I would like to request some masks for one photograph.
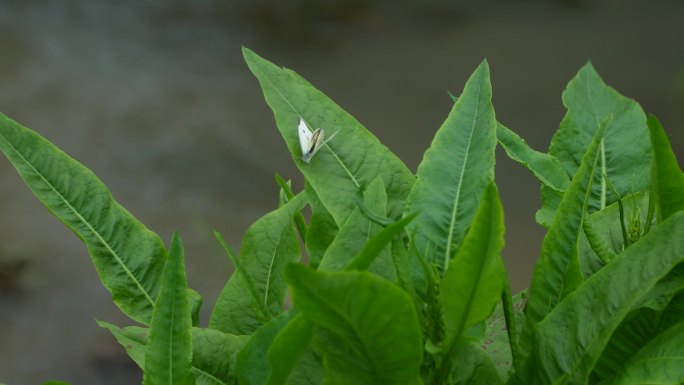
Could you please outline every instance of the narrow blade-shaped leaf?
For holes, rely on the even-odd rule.
[[[417,314],[411,298],[397,286],[368,272],[318,272],[300,265],[290,265],[286,270],[286,279],[292,290],[293,304],[311,321],[324,329],[324,334],[333,339],[336,344],[320,343],[318,349],[323,349],[326,383],[362,385],[393,384],[417,385],[422,383],[419,372],[423,349]],[[344,379],[334,375],[344,372]],[[342,350],[346,354],[338,354]]]
[[[534,348],[510,384],[550,384],[564,378],[567,384],[586,384],[588,376],[613,333],[638,301],[679,263],[684,259],[684,237],[672,237],[684,233],[684,212],[673,215],[619,255],[615,260],[590,277],[576,290],[563,299],[535,328],[533,338]]]
[[[645,384],[678,385],[684,383],[684,321],[672,327],[660,335],[645,346],[628,362],[614,380],[609,382],[610,385],[636,385]]]
[[[162,282],[159,296],[150,326],[150,332],[146,348],[144,381],[144,385],[194,385],[195,381],[191,368],[192,357],[191,310],[186,292],[187,286],[183,258],[183,246],[178,234],[174,233],[169,253],[169,257],[162,274]]]
[[[0,150],[7,156],[36,197],[60,220],[79,236],[86,245],[103,285],[112,293],[113,301],[126,315],[139,322],[147,324],[151,319],[155,301],[159,292],[160,276],[166,257],[166,251],[161,240],[114,200],[111,194],[101,180],[88,169],[33,131],[0,114]]]
[[[260,82],[266,100],[274,113],[277,125],[297,165],[320,199],[335,219],[338,227],[344,222],[356,206],[355,199],[359,189],[363,189],[377,176],[381,177],[387,189],[388,201],[388,215],[395,219],[400,217],[409,191],[415,179],[406,166],[355,119],[309,83],[291,70],[279,68],[247,48],[243,48],[244,57],[250,69]],[[300,118],[304,119],[312,129],[322,128],[327,135],[335,134],[334,138],[325,144],[309,164],[302,160],[297,128]]]
[[[462,93],[454,105],[449,115],[436,134],[431,146],[426,152],[417,172],[417,180],[411,192],[405,212],[410,213],[416,212],[420,214],[409,226],[416,249],[430,261],[445,269],[461,242],[476,210],[484,189],[494,178],[494,158],[496,143],[496,122],[491,99],[491,88],[488,63],[484,61],[474,72],[468,80]]]
[[[453,345],[469,327],[487,319],[500,299],[505,278],[505,269],[500,254],[504,244],[504,233],[503,210],[495,185],[492,183],[486,188],[470,228],[457,254],[450,262],[441,283],[440,298],[446,333],[446,352],[450,352]]]
[[[600,123],[612,116],[606,127],[604,136],[600,146],[601,156],[599,167],[601,171],[596,175],[589,207],[590,213],[615,202],[603,180],[603,173],[607,176],[621,196],[648,189],[651,159],[651,151],[648,139],[645,114],[639,105],[633,100],[625,97],[604,83],[591,64],[587,63],[568,84],[563,94],[563,103],[567,109],[567,113],[553,138],[548,153],[560,161],[568,175],[574,176],[581,164],[584,149],[588,147]]]
[[[523,349],[527,347],[528,338],[532,328],[546,316],[566,294],[581,283],[583,279],[581,273],[577,251],[577,244],[582,228],[583,219],[591,196],[591,187],[598,160],[600,145],[605,126],[602,126],[596,133],[590,146],[586,151],[582,161],[582,165],[575,175],[561,202],[553,222],[543,241],[541,255],[535,267],[528,301],[525,312],[527,324],[522,337]]]
[[[653,150],[654,160],[652,172],[652,187],[655,193],[657,200],[657,216],[660,222],[676,212],[684,210],[684,174],[679,166],[666,134],[658,119],[651,115],[648,120],[648,124]]]
[[[549,154],[540,152],[533,149],[517,134],[500,123],[497,123],[497,139],[499,143],[504,149],[508,157],[529,169],[540,181],[544,185],[559,191],[565,191],[570,183],[570,179],[558,159]]]
[[[306,203],[306,195],[298,194],[281,207],[257,220],[247,231],[243,240],[238,266],[219,296],[210,319],[210,327],[225,332],[238,335],[251,334],[259,327],[282,312],[286,287],[282,272],[286,264],[299,261],[301,257],[301,251],[293,223],[293,216],[301,210]]]

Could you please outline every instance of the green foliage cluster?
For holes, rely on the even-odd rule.
[[[0,115],[0,148],[41,202],[84,241],[105,287],[111,292],[114,303],[138,325],[123,328],[100,321],[98,325],[110,331],[144,372],[143,384],[268,385],[483,384],[681,384],[684,377],[684,179],[664,130],[655,117],[647,118],[639,105],[606,86],[590,64],[583,66],[562,95],[567,112],[546,154],[532,149],[519,136],[496,120],[487,61],[475,69],[426,153],[415,175],[361,124],[295,72],[278,67],[245,48],[245,61],[258,80],[280,131],[306,184],[298,194],[279,176],[280,206],[254,223],[245,235],[238,255],[215,233],[236,269],[219,296],[207,327],[199,327],[200,298],[185,282],[183,243],[175,233],[169,248],[114,200],[102,182],[90,171],[40,136]],[[494,181],[495,149],[497,144],[541,181],[542,205],[535,218],[548,229],[529,289],[512,297],[500,253],[504,245],[503,210]],[[324,144],[310,163],[302,161],[297,126],[300,119],[338,135]],[[307,221],[301,212],[307,204],[312,211]]]

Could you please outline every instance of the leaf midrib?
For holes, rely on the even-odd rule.
[[[477,90],[475,110],[476,112],[473,118],[468,139],[468,144],[466,148],[465,157],[461,167],[456,195],[454,201],[451,217],[448,236],[447,238],[443,266],[446,268],[450,259],[451,249],[454,234],[454,230],[459,203],[460,193],[463,187],[462,185],[466,167],[469,157],[475,126],[479,116],[479,105],[480,101],[479,98],[482,86],[482,80],[480,77]]]
[[[127,276],[129,276],[138,288],[143,294],[154,310],[156,306],[150,295],[131,271],[126,265],[121,258],[97,230],[86,220],[48,179],[34,167],[12,143],[7,140],[5,136],[0,134],[2,139],[15,153],[35,174],[39,176],[42,181],[50,188],[77,217],[80,221],[86,225],[87,227],[105,247],[109,251],[116,261],[123,269]],[[117,202],[112,202],[113,204],[118,206]]]
[[[265,79],[269,84],[285,102],[295,113],[301,117],[302,115],[297,108],[292,105],[289,100],[280,89],[262,70],[255,67],[251,68],[255,70],[261,74],[261,78]],[[346,166],[342,161],[336,152],[326,143],[325,146],[330,152],[334,157],[346,173],[349,178],[350,178],[357,188],[361,188],[360,184],[353,174]]]

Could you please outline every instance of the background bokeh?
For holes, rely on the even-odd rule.
[[[210,233],[216,227],[236,248],[248,224],[277,205],[274,171],[302,185],[256,82],[243,63],[239,46],[246,45],[278,64],[294,69],[353,114],[414,170],[434,134],[452,106],[446,90],[459,93],[472,70],[486,56],[491,67],[496,118],[520,134],[536,149],[545,150],[564,113],[560,93],[584,62],[590,59],[605,81],[661,118],[681,159],[684,140],[684,1],[670,0],[460,1],[306,0],[168,1],[100,0],[39,1],[0,0],[0,111],[50,139],[101,177],[122,204],[167,241],[175,228],[185,239],[189,284],[204,296],[203,322],[232,269]],[[31,194],[6,160],[0,160],[0,383],[28,385],[54,379],[92,385],[140,383],[140,373],[107,331],[96,327],[95,318],[123,325],[131,324],[111,302],[108,292],[102,287],[84,246],[69,230],[49,214]],[[507,227],[505,257],[514,290],[526,287],[544,232],[532,219],[539,204],[538,185],[528,172],[498,152],[496,177],[505,207]]]

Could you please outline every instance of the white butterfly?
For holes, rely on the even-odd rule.
[[[300,145],[302,153],[302,160],[307,163],[309,163],[315,154],[319,151],[322,146],[333,138],[337,133],[336,131],[328,140],[324,140],[324,133],[323,129],[319,128],[312,132],[308,126],[302,118],[300,118],[298,129]]]

